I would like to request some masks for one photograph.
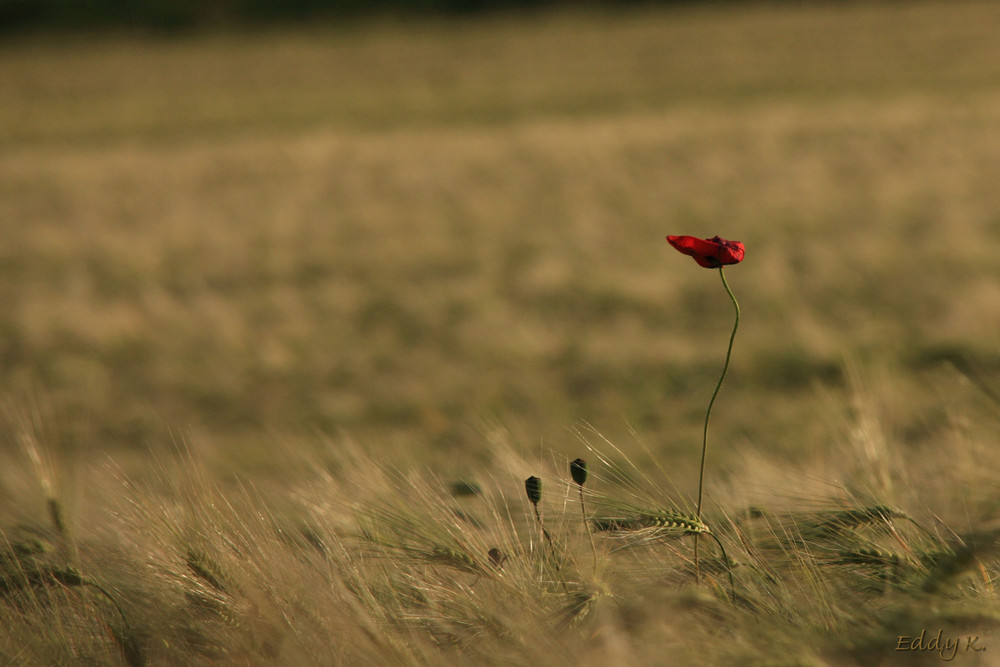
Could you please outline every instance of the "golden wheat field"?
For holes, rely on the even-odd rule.
[[[126,33],[11,37],[0,48],[0,665],[120,665],[876,665],[1000,665],[1000,447],[1000,45],[1000,3],[938,2],[742,4],[537,13],[460,20],[382,21],[154,37]],[[730,366],[710,416],[703,512],[695,511],[706,409],[724,362],[735,313],[718,276],[667,245],[668,234],[741,240],[747,257],[724,273],[742,308]]]

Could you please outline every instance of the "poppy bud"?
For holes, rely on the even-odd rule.
[[[532,476],[525,480],[525,488],[528,499],[532,504],[536,505],[540,502],[542,486],[541,481],[538,477]]]
[[[584,485],[587,479],[588,472],[587,474],[586,460],[579,458],[570,463],[570,471],[572,479],[580,486]]]
[[[506,557],[500,549],[493,547],[488,551],[488,555],[490,562],[494,567],[498,568],[502,567],[503,563],[506,559]]]

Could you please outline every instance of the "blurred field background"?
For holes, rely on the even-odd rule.
[[[723,359],[733,315],[717,276],[667,246],[666,234],[719,235],[746,243],[746,261],[726,271],[745,315],[711,430],[710,482],[748,472],[747,460],[788,461],[812,472],[818,459],[872,471],[872,441],[899,448],[891,465],[917,461],[931,471],[995,414],[1000,400],[1000,187],[1000,3],[960,1],[560,9],[474,18],[383,19],[158,35],[124,32],[13,35],[0,42],[0,363],[6,422],[0,495],[10,518],[45,514],[16,434],[34,433],[51,453],[83,524],[101,513],[85,471],[110,465],[142,479],[179,446],[195,450],[218,480],[235,474],[264,486],[308,479],[317,458],[336,460],[345,437],[379,461],[429,467],[444,479],[467,479],[488,468],[497,428],[522,457],[583,456],[576,429],[587,423],[627,453],[666,460],[683,495],[694,491],[704,409]],[[844,481],[835,465],[820,469],[834,481]]]
[[[668,232],[741,239],[748,259],[728,273],[746,314],[717,419],[717,448],[750,446],[790,452],[824,444],[816,386],[839,385],[845,355],[896,369],[918,392],[939,386],[926,375],[958,360],[993,388],[1000,365],[1000,269],[994,259],[1000,238],[1000,55],[994,41],[998,5],[974,2],[707,8],[548,14],[480,21],[432,21],[148,39],[120,36],[13,40],[0,51],[0,226],[0,370],[8,394],[40,397],[62,415],[55,423],[73,448],[96,453],[160,446],[188,428],[203,431],[238,464],[281,462],[303,434],[349,432],[367,442],[403,437],[407,447],[457,454],[474,447],[477,422],[498,419],[528,447],[564,445],[569,427],[585,419],[618,443],[634,428],[654,449],[692,453],[706,398],[722,361],[732,313],[716,276],[675,253],[663,239]],[[930,427],[923,409],[900,415],[900,427],[918,437]]]

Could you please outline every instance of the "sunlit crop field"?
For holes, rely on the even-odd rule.
[[[117,34],[10,38],[0,48],[0,663],[470,664],[662,664],[670,651],[681,664],[937,664],[935,651],[895,650],[900,636],[943,633],[963,640],[955,663],[994,665],[1000,493],[995,476],[1000,403],[1000,46],[1000,3],[895,2],[552,13],[461,21],[377,22],[164,38]],[[582,516],[567,462],[581,456],[590,463],[593,512],[613,501],[693,511],[706,405],[722,365],[734,313],[717,276],[669,248],[668,233],[744,241],[747,259],[725,271],[743,310],[731,367],[711,417],[704,522],[730,553],[733,585],[709,539],[696,575],[690,533],[608,537]],[[530,474],[544,479],[545,540],[522,486]],[[809,537],[831,517],[855,517],[833,533]],[[971,635],[988,651],[963,650]]]

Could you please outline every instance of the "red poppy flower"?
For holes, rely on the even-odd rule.
[[[743,243],[735,241],[730,241],[717,236],[710,239],[701,239],[690,236],[668,236],[667,240],[675,248],[682,253],[693,257],[700,266],[707,268],[718,268],[725,265],[736,264],[743,260],[745,251]]]

